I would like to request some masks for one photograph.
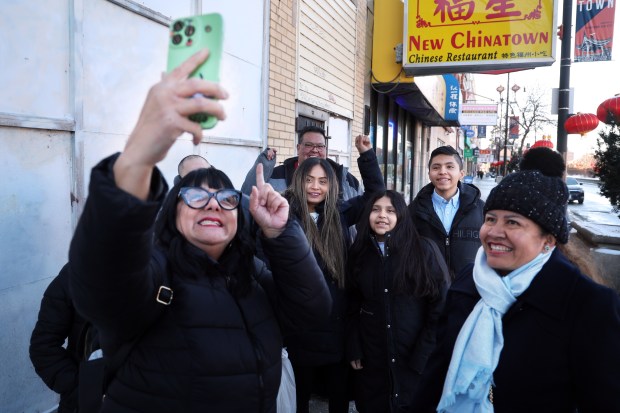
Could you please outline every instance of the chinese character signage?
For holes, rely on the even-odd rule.
[[[551,65],[554,61],[555,49],[555,28],[556,8],[553,0],[405,0],[405,26],[403,43],[405,55],[403,67],[407,75],[451,73],[458,72],[476,72],[505,69],[528,68]]]
[[[577,0],[576,9],[575,43],[574,58],[575,62],[607,61],[611,60],[613,37],[615,6],[615,0]]]
[[[443,75],[445,83],[446,89],[445,110],[444,115],[445,120],[454,121],[458,121],[460,112],[460,97],[460,87],[458,81],[454,75]]]

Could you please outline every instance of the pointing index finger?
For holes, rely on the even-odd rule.
[[[264,185],[265,183],[263,172],[263,165],[259,163],[256,168],[256,185],[259,192]]]

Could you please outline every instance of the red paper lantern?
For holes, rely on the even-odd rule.
[[[531,148],[542,147],[546,147],[552,149],[554,148],[554,144],[550,141],[552,140],[543,139],[535,142],[531,147]]]
[[[565,121],[564,126],[568,134],[577,134],[583,135],[593,130],[598,126],[599,120],[596,115],[588,113],[578,113],[571,116]]]
[[[597,110],[597,118],[602,122],[606,124],[620,124],[620,95],[609,99],[602,102],[599,106]]]

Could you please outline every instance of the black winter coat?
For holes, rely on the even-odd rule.
[[[31,336],[29,351],[31,360],[36,372],[50,389],[60,394],[59,413],[65,413],[77,411],[78,403],[78,381],[79,365],[83,355],[79,349],[80,337],[86,322],[75,310],[69,289],[69,276],[68,265],[65,265],[44,292],[37,321]],[[63,345],[67,341],[66,349]]]
[[[442,253],[450,271],[452,280],[467,264],[473,263],[477,252],[481,244],[479,236],[479,231],[484,219],[483,209],[484,203],[480,198],[480,191],[475,186],[458,182],[459,193],[459,208],[452,223],[449,233],[446,233],[444,226],[434,210],[432,199],[434,187],[431,183],[422,188],[409,206],[409,211],[417,230],[419,234],[433,240]]]
[[[361,360],[363,368],[356,371],[355,401],[360,411],[376,413],[401,411],[410,405],[419,378],[435,345],[436,324],[443,308],[449,281],[448,270],[440,253],[430,240],[422,238],[425,259],[431,274],[439,280],[442,287],[438,299],[419,298],[411,294],[394,293],[394,282],[392,268],[399,259],[396,247],[392,255],[387,234],[384,256],[373,238],[368,240],[375,252],[357,258],[355,267],[362,268],[361,272],[351,273],[350,303],[351,320],[348,333],[347,361]]]
[[[70,248],[71,281],[77,309],[98,327],[105,355],[113,355],[121,344],[140,337],[126,361],[117,372],[108,389],[102,412],[128,413],[141,412],[259,412],[276,413],[275,402],[280,380],[282,341],[279,322],[305,325],[328,316],[331,303],[327,287],[302,231],[296,223],[291,221],[280,237],[262,240],[263,248],[272,263],[273,275],[261,261],[255,260],[255,276],[247,295],[233,294],[228,282],[236,277],[240,255],[233,243],[217,263],[193,245],[185,243],[180,257],[170,257],[176,260],[186,257],[199,261],[204,269],[204,276],[170,273],[167,278],[161,275],[170,268],[155,258],[152,226],[166,189],[161,174],[155,168],[149,201],[141,201],[116,187],[112,174],[113,159],[106,159],[93,169],[88,199]],[[155,301],[161,279],[171,279],[173,298],[169,307]]]
[[[495,413],[576,413],[605,413],[620,412],[620,299],[617,292],[597,284],[583,275],[556,249],[533,281],[502,318],[504,343],[498,365],[494,372],[493,402]],[[434,413],[440,399],[454,344],[464,322],[480,298],[474,283],[471,265],[461,273],[449,290],[445,310],[440,318],[437,349],[430,360],[417,393],[412,413]]]
[[[322,323],[311,328],[299,328],[302,326],[296,326],[285,334],[285,343],[291,360],[294,364],[304,366],[318,366],[344,362],[346,328],[348,307],[346,290],[339,287],[324,264],[320,256],[316,253],[314,254],[323,272],[324,277],[329,288],[333,304],[329,319]],[[386,190],[374,150],[368,150],[358,160],[358,164],[365,188],[363,195],[353,197],[339,204],[340,220],[345,244],[345,252],[350,246],[350,240],[347,236],[349,227],[356,224],[359,220],[367,201],[373,193]],[[322,211],[323,203],[316,208],[319,214],[318,225],[322,225]]]

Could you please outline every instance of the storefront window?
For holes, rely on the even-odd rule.
[[[385,107],[387,100],[385,95],[379,95],[377,101],[377,126],[376,141],[375,146],[378,163],[381,170],[382,175],[385,176],[385,170],[384,147],[384,126],[386,123],[386,114]]]
[[[403,169],[405,152],[404,149],[404,141],[403,137],[405,136],[406,112],[401,108],[399,108],[398,113],[398,128],[396,134],[396,149],[397,147],[396,155],[396,190],[403,194],[403,177],[404,171]]]
[[[396,147],[395,142],[397,138],[398,126],[398,114],[399,106],[392,100],[390,100],[390,114],[388,123],[387,146],[387,157],[386,161],[387,165],[386,178],[386,189],[397,189],[395,185],[396,181]]]

